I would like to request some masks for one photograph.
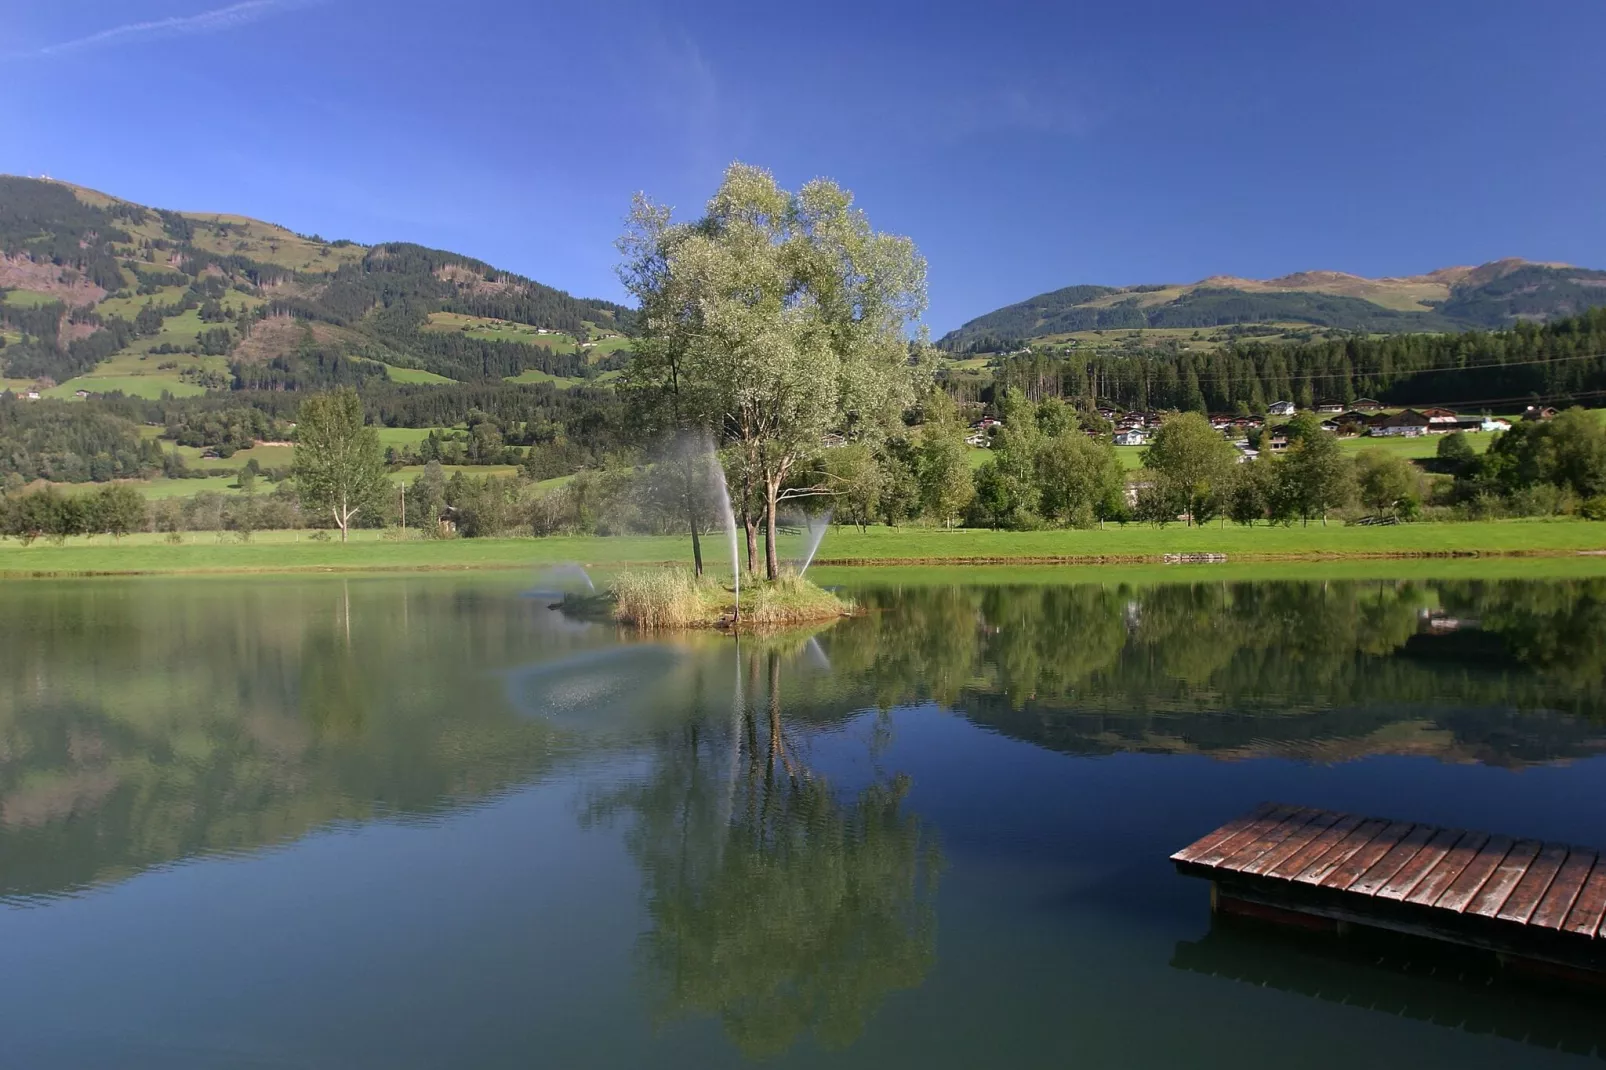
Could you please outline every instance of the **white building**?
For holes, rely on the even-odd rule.
[[[1274,416],[1291,416],[1295,414],[1297,410],[1296,406],[1293,402],[1287,401],[1277,401],[1270,404],[1267,409],[1268,414]]]

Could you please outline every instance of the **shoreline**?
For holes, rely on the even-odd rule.
[[[1583,549],[1469,550],[1444,550],[1275,552],[1227,554],[1214,561],[1177,561],[1158,554],[913,556],[816,558],[812,569],[869,569],[964,568],[1145,567],[1203,574],[1223,566],[1265,564],[1326,564],[1352,562],[1514,561],[1606,559],[1606,550]],[[323,575],[361,575],[506,572],[556,566],[557,562],[546,560],[493,560],[476,562],[315,563],[167,565],[121,568],[14,568],[0,566],[0,580],[44,580],[181,576]],[[600,571],[623,567],[666,568],[688,564],[678,559],[634,559],[568,560],[562,562]]]

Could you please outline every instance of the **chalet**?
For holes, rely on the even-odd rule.
[[[1330,400],[1319,402],[1315,410],[1319,414],[1340,414],[1343,410],[1342,402]]]
[[[1118,446],[1142,446],[1147,445],[1147,436],[1142,430],[1134,428],[1117,433],[1114,437],[1114,444]]]
[[[90,395],[90,391],[83,389],[79,389],[75,391],[75,397],[79,399],[87,399]]]
[[[1349,425],[1341,425],[1337,420],[1327,420],[1320,423],[1320,428],[1325,432],[1332,434],[1339,434],[1342,426],[1351,426]]]
[[[1267,407],[1268,414],[1274,416],[1291,416],[1296,413],[1297,408],[1293,402],[1287,401],[1275,401]]]
[[[1375,419],[1371,425],[1371,435],[1379,437],[1419,437],[1426,434],[1430,425],[1428,416],[1418,410],[1407,409],[1400,412]]]
[[[1442,432],[1456,429],[1459,419],[1459,415],[1452,410],[1440,408],[1427,408],[1419,411],[1428,420],[1428,430],[1435,432]]]
[[[1287,449],[1289,442],[1286,432],[1278,431],[1263,439],[1263,447],[1273,452],[1281,452]]]
[[[1339,434],[1357,434],[1371,426],[1375,418],[1371,415],[1357,409],[1352,409],[1341,414],[1332,421],[1337,426]]]
[[[1384,407],[1379,401],[1369,398],[1361,398],[1355,400],[1352,404],[1352,409],[1367,412],[1375,412],[1380,410]]]
[[[29,389],[24,396],[27,400],[40,400],[41,396],[40,392],[36,389]]]
[[[1504,431],[1510,430],[1511,426],[1510,421],[1499,418],[1484,417],[1481,422],[1480,430],[1485,432]]]
[[[1552,419],[1558,414],[1558,410],[1550,406],[1536,406],[1530,405],[1525,410],[1522,419],[1526,421],[1539,421]]]

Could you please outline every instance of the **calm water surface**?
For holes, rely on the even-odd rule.
[[[698,635],[649,642],[562,617],[526,578],[266,578],[5,583],[0,595],[0,1065],[23,1068],[828,1066],[1509,1066],[1595,1063],[1606,1037],[1594,1006],[1511,990],[1471,967],[1391,948],[1341,948],[1212,924],[1204,886],[1173,874],[1167,854],[1264,798],[1606,846],[1606,572],[1560,579],[1223,582],[1203,568],[1162,586],[1074,581],[968,585],[874,573],[851,584],[870,614],[806,636],[757,641]]]

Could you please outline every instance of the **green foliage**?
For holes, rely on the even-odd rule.
[[[301,405],[297,421],[294,466],[295,483],[303,504],[310,510],[331,515],[345,540],[351,521],[363,511],[381,507],[388,499],[389,486],[377,435],[372,427],[364,426],[362,403],[354,391],[347,389],[308,397]]]
[[[798,486],[831,432],[874,443],[897,424],[916,395],[906,328],[925,308],[925,264],[907,239],[875,233],[848,193],[828,180],[814,180],[794,193],[781,189],[769,172],[733,163],[699,222],[673,225],[667,210],[639,197],[619,247],[626,258],[620,275],[640,304],[641,343],[629,369],[629,381],[661,400],[677,430],[716,432],[729,443],[744,513],[752,496],[760,501],[766,528],[766,575],[773,580],[780,569],[775,547],[778,506],[789,496],[808,496],[826,488]]]
[[[1190,521],[1203,510],[1209,510],[1212,495],[1225,490],[1237,459],[1236,452],[1220,433],[1214,430],[1205,417],[1195,412],[1185,412],[1166,418],[1143,454],[1144,467],[1151,473],[1156,490],[1151,511],[1167,509],[1173,504],[1182,506],[1177,512],[1187,513]]]
[[[1382,450],[1364,450],[1355,457],[1356,481],[1359,500],[1379,516],[1400,512],[1413,513],[1421,497],[1421,472],[1406,459]]]
[[[975,497],[976,490],[965,438],[966,429],[952,400],[944,390],[932,391],[925,407],[925,416],[915,457],[915,469],[919,484],[920,511],[928,518],[944,526],[951,526],[963,516]]]
[[[1457,488],[1465,499],[1486,493],[1512,497],[1537,486],[1548,486],[1578,498],[1589,498],[1606,493],[1606,428],[1585,409],[1573,408],[1548,421],[1523,421],[1495,435],[1486,453],[1464,471]]]
[[[130,420],[80,404],[50,401],[24,401],[0,393],[0,476],[15,473],[26,481],[37,479],[72,483],[141,477],[161,468],[163,459],[157,443],[139,438],[138,428]]]

